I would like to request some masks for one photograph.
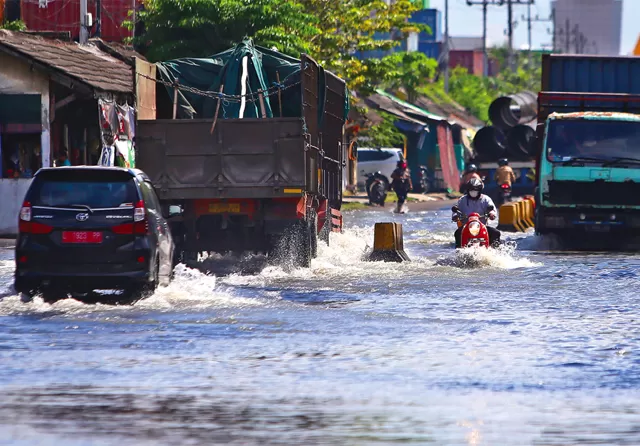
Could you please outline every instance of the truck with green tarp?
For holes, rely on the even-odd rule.
[[[537,167],[536,210],[535,229],[538,234],[554,234],[579,247],[593,241],[603,241],[606,246],[623,245],[640,236],[640,58],[560,55],[543,55],[542,76],[542,89],[538,98],[538,116],[537,139],[540,145]]]
[[[341,208],[343,173],[346,164],[344,154],[344,126],[349,108],[349,95],[344,81],[321,67],[309,56],[303,55],[298,59],[258,46],[247,40],[235,47],[207,58],[186,58],[151,64],[137,63],[138,119],[136,142],[137,167],[145,171],[152,181],[164,208],[169,215],[178,251],[189,260],[201,252],[263,252],[273,255],[283,253],[298,265],[307,266],[316,254],[318,238],[328,243],[330,233],[342,230]]]

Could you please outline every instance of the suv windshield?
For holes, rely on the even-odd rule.
[[[123,207],[132,207],[137,200],[137,191],[132,176],[125,172],[113,172],[94,170],[92,171],[69,171],[61,172],[49,171],[37,176],[30,193],[29,200],[33,206],[62,207],[70,207],[87,206],[92,209]]]
[[[591,158],[606,161],[619,158],[634,159],[640,159],[640,122],[630,121],[598,120],[578,119],[574,120],[554,120],[550,122],[548,130],[546,143],[548,160],[554,162],[561,162],[576,158],[586,159]]]

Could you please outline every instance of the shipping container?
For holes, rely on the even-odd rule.
[[[420,33],[419,40],[422,42],[439,42],[443,41],[442,20],[442,12],[436,9],[425,9],[414,12],[409,22],[415,23],[424,24],[431,28],[431,33],[424,32]]]
[[[442,43],[440,42],[418,42],[418,51],[424,53],[427,57],[432,58],[437,60],[440,56]]]
[[[576,55],[543,54],[542,59],[542,91],[567,92],[598,93],[617,93],[640,94],[640,57],[600,56]]]
[[[77,39],[79,35],[80,9],[80,0],[20,0],[20,16],[30,31],[46,31],[71,32],[72,38]],[[123,22],[131,19],[130,12],[135,8],[139,8],[143,0],[101,0],[101,30],[100,37],[106,41],[122,42],[125,38],[132,37],[132,32],[123,26]],[[96,0],[87,0],[88,13],[92,14],[94,24],[90,32],[91,37],[96,36],[97,28]]]

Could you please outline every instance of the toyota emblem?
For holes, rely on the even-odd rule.
[[[76,220],[81,221],[79,222],[83,222],[89,219],[89,214],[87,213],[80,213],[76,215]]]

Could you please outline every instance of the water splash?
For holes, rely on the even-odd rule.
[[[115,312],[128,311],[132,308],[154,311],[197,310],[208,308],[240,308],[266,305],[267,302],[263,299],[238,295],[232,288],[218,284],[215,276],[181,264],[175,267],[175,278],[168,287],[159,287],[153,295],[134,304],[118,306],[106,304],[88,304],[72,298],[65,299],[50,303],[44,301],[39,295],[30,300],[26,300],[20,296],[11,288],[0,301],[0,315],[8,315],[40,313],[75,315],[91,312]]]
[[[486,268],[513,269],[543,266],[541,263],[534,262],[525,257],[521,257],[516,254],[516,243],[512,242],[508,242],[497,248],[469,247],[470,248],[457,249],[450,255],[445,255],[438,258],[436,262],[437,266],[446,266],[462,268]]]

